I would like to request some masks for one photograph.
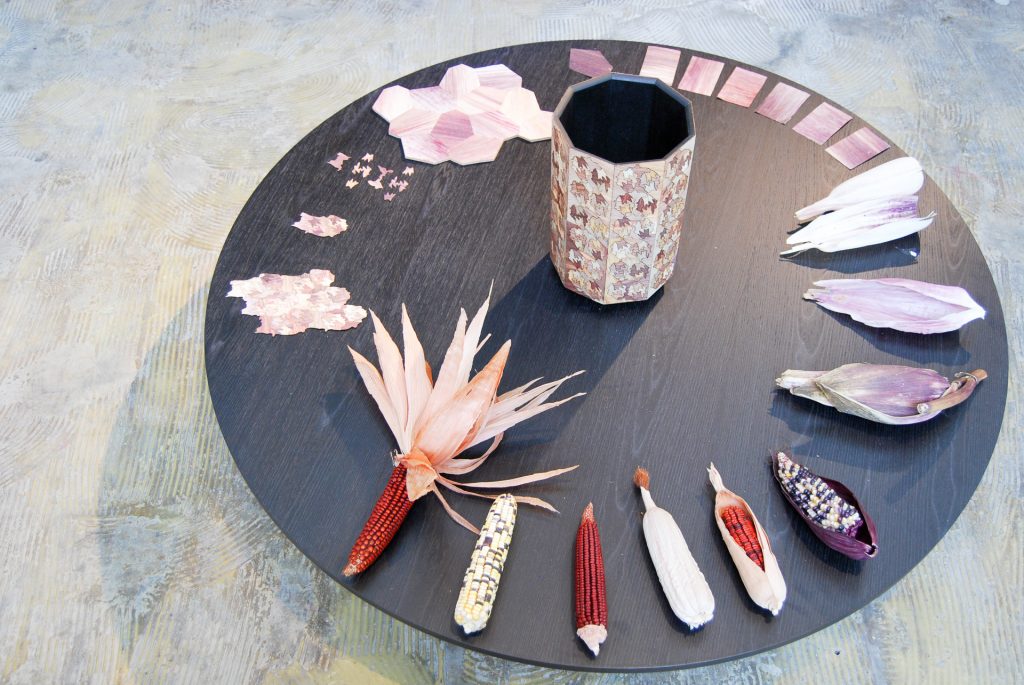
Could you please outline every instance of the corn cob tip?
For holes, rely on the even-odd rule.
[[[343,571],[343,576],[347,577],[351,577],[357,574],[359,571],[356,565],[352,563],[347,564]]]
[[[649,473],[643,467],[637,467],[633,477],[634,484],[640,487],[649,490]]]
[[[593,505],[591,501],[584,510],[581,519],[581,524],[590,521],[594,521]]]
[[[577,632],[578,637],[583,641],[596,658],[599,653],[600,645],[607,639],[607,628],[602,625],[589,624],[578,629]]]

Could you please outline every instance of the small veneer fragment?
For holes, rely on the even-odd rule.
[[[730,75],[717,97],[727,102],[743,107],[749,107],[757,96],[766,80],[766,76],[737,66]]]
[[[342,171],[344,164],[344,162],[348,160],[350,157],[342,152],[338,152],[335,158],[329,161],[328,164],[332,166],[338,170],[338,171]]]
[[[600,51],[596,50],[572,48],[570,52],[569,67],[571,70],[589,77],[597,77],[609,73],[613,70],[612,66]]]
[[[793,127],[793,131],[818,144],[822,145],[852,119],[850,115],[826,102],[823,102]]]
[[[852,169],[869,160],[888,149],[890,145],[869,128],[863,127],[846,138],[827,148],[827,152],[842,163],[848,168]]]
[[[233,280],[227,296],[244,298],[246,305],[241,314],[259,316],[261,324],[255,332],[273,335],[293,335],[311,328],[326,330],[343,330],[357,327],[368,314],[364,308],[347,304],[351,294],[347,289],[331,286],[335,278],[333,273],[327,270],[314,269],[305,274],[294,276],[265,273],[246,280]]]
[[[675,81],[675,75],[681,54],[681,50],[656,46],[648,46],[644,61],[639,74],[641,76],[657,78],[671,86]]]
[[[708,59],[697,56],[692,56],[685,72],[677,87],[680,89],[708,96],[712,94],[717,84],[724,66],[723,62]]]
[[[757,109],[756,113],[782,124],[787,124],[810,95],[806,92],[783,83],[778,83]]]
[[[347,230],[348,226],[346,220],[335,215],[321,216],[315,216],[302,212],[299,220],[291,225],[309,234],[324,237],[333,237]]]

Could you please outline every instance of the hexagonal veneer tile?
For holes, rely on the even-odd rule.
[[[504,101],[507,91],[491,87],[481,86],[459,97],[457,102],[457,106],[460,110],[470,114],[490,111],[494,112],[499,111]]]
[[[552,131],[552,112],[541,111],[530,118],[524,125],[520,126],[519,137],[530,142],[536,142],[550,138]]]
[[[474,70],[482,86],[494,88],[502,90],[508,90],[522,87],[522,78],[504,64],[496,64],[483,67],[479,67]]]
[[[433,128],[441,115],[437,112],[413,107],[391,121],[389,128],[389,134],[399,138],[411,133],[429,133]]]
[[[520,126],[497,111],[488,111],[475,114],[471,114],[469,118],[475,134],[480,134],[503,140],[508,140],[520,134]]]
[[[530,119],[542,111],[541,110],[535,95],[532,91],[522,88],[517,88],[506,93],[500,110],[503,115],[515,122],[521,127],[525,126]]]
[[[372,110],[390,122],[397,117],[412,108],[414,103],[409,90],[402,86],[392,86],[381,91],[372,108]]]
[[[443,141],[439,140],[428,133],[412,133],[401,137],[403,153],[407,160],[424,162],[430,164],[437,164],[449,160],[449,151]]]
[[[474,131],[469,116],[462,112],[454,110],[442,114],[437,120],[431,131],[432,136],[442,141],[445,145],[449,146],[473,136]]]
[[[449,153],[451,161],[461,165],[468,165],[493,161],[500,151],[503,140],[477,134],[463,140],[452,146]]]
[[[464,64],[460,64],[448,69],[439,86],[456,99],[468,93],[481,86],[480,80],[475,70]]]
[[[434,111],[439,113],[443,113],[455,108],[456,100],[448,91],[438,86],[414,89],[410,91],[410,95],[415,105],[423,109]]]

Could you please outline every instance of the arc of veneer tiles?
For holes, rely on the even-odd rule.
[[[698,94],[708,96],[712,95],[724,68],[724,62],[708,59],[693,55],[690,60],[683,76],[679,82],[677,88]]]
[[[656,46],[648,46],[643,64],[639,73],[640,76],[658,78],[670,86],[675,82],[675,76],[680,58],[681,50]]]
[[[809,93],[781,82],[776,84],[770,93],[755,111],[759,115],[764,116],[785,125],[796,113],[809,96]]]
[[[888,149],[890,145],[868,127],[863,127],[846,138],[827,148],[826,152],[844,164],[848,169],[852,169],[869,160]]]

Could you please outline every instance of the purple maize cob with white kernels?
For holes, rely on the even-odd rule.
[[[781,483],[795,503],[817,524],[827,529],[834,530],[849,536],[855,536],[863,521],[859,511],[840,496],[820,478],[802,466],[794,462],[781,452],[778,456],[778,475]]]

